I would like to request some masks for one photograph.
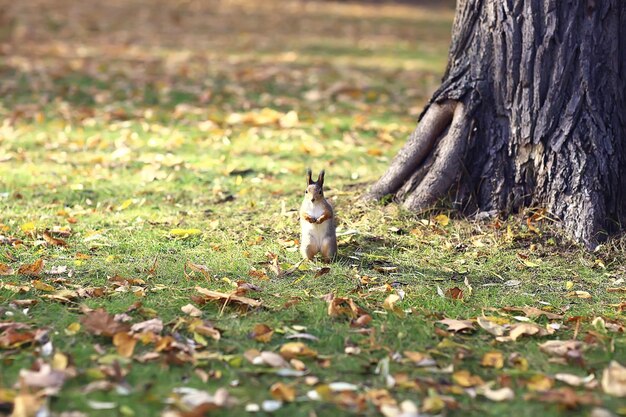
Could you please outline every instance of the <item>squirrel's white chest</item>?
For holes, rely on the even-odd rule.
[[[307,212],[308,215],[316,219],[320,217],[324,212],[324,207],[321,205],[319,205],[315,204],[317,205],[312,205]]]

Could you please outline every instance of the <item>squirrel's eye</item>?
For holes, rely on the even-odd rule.
[[[308,192],[308,190],[305,190],[305,194],[309,193]]]

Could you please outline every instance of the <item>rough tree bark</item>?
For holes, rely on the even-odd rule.
[[[454,191],[454,203],[467,212],[496,210],[504,214],[514,212],[525,206],[543,207],[556,217],[570,236],[592,247],[607,234],[623,229],[626,212],[626,0],[458,0],[448,64],[442,83],[423,112],[419,124],[386,172],[371,189],[369,197],[379,199],[391,194],[411,210],[423,210],[450,191]]]

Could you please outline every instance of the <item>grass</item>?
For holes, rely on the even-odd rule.
[[[416,116],[444,69],[452,15],[450,10],[391,5],[387,6],[284,2],[222,2],[211,7],[195,1],[180,9],[165,1],[149,8],[139,0],[111,5],[88,6],[57,0],[49,2],[18,4],[11,10],[13,33],[4,42],[1,56],[0,207],[1,262],[14,268],[44,258],[45,268],[68,267],[64,274],[33,277],[15,274],[0,277],[0,323],[20,322],[46,331],[54,349],[70,358],[67,383],[48,402],[54,414],[77,410],[91,416],[147,416],[179,412],[174,388],[191,387],[212,392],[223,386],[240,404],[211,413],[243,416],[245,405],[271,399],[270,386],[279,381],[296,389],[296,401],[286,403],[272,415],[380,415],[380,402],[372,399],[377,388],[388,401],[412,400],[428,414],[465,415],[579,415],[593,408],[586,404],[567,411],[563,405],[529,399],[542,397],[527,386],[533,375],[552,377],[557,372],[600,375],[610,360],[625,357],[626,338],[613,327],[590,324],[594,316],[624,326],[623,292],[607,290],[621,285],[626,269],[619,242],[589,254],[561,238],[549,220],[525,222],[531,212],[507,219],[475,221],[460,218],[444,207],[417,215],[390,205],[364,205],[358,197],[379,177],[414,125]],[[299,262],[297,213],[304,184],[304,170],[327,168],[327,194],[339,216],[339,258],[325,275],[316,276],[323,264],[307,263],[287,276],[277,277],[268,265],[268,253],[276,255],[284,271]],[[156,348],[153,343],[138,344],[133,358],[121,357],[109,337],[92,335],[84,325],[74,335],[67,327],[82,320],[84,309],[102,307],[112,314],[124,313],[138,301],[141,305],[128,313],[133,323],[157,317],[165,324],[164,332],[197,351],[162,350],[155,361],[140,363],[139,356]],[[556,335],[547,338],[524,337],[513,343],[498,343],[483,329],[470,334],[446,332],[436,321],[442,318],[470,319],[485,314],[513,324],[512,315],[501,308],[532,306],[566,314]],[[316,383],[301,377],[279,377],[274,369],[251,364],[243,355],[251,349],[277,352],[295,332],[309,332],[320,340],[306,343],[319,353],[316,359],[302,359]],[[10,413],[20,370],[29,369],[38,358],[49,361],[41,344],[34,342],[0,349],[0,415]],[[263,307],[245,312],[217,303],[197,304],[195,286],[231,292],[240,280],[259,287],[246,295],[263,302]],[[516,391],[515,400],[499,403],[469,395],[455,383],[451,371],[465,370]],[[574,338],[587,341],[584,365],[552,360],[537,347],[543,340]],[[324,295],[351,298],[373,317],[366,333],[350,326],[349,319],[329,316]],[[220,341],[194,336],[181,321],[190,320],[180,309],[191,302],[202,309],[203,317],[221,331]],[[483,354],[493,350],[527,359],[527,368],[508,361],[501,370],[479,366]],[[337,381],[355,383],[359,390],[324,396],[323,401],[309,401],[307,392]],[[405,351],[426,352],[437,361],[438,369],[416,367],[402,358]],[[620,400],[591,388],[598,405],[624,414]],[[397,305],[409,314],[400,318],[383,307],[387,296],[403,291],[405,296]],[[68,231],[67,247],[45,244],[44,230]],[[247,336],[258,323],[275,330],[267,344]],[[211,279],[184,273],[187,261],[206,266]],[[462,301],[438,294],[455,287],[465,290]],[[107,390],[84,391],[93,381],[108,381]],[[199,229],[199,234],[173,237],[173,229]],[[15,306],[15,300],[37,300],[27,311]],[[389,385],[382,371],[386,363],[397,384]],[[117,287],[111,277],[141,280]],[[70,301],[49,298],[69,289]],[[587,291],[592,298],[572,297],[572,291]],[[97,410],[94,401],[109,403],[109,409]],[[289,111],[297,112],[298,122],[284,118]],[[546,317],[532,320],[545,325]]]

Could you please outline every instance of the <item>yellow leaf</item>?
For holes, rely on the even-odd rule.
[[[14,272],[13,268],[6,264],[2,263],[0,263],[0,276],[4,276],[13,275],[14,273]]]
[[[20,228],[24,233],[29,233],[33,232],[36,228],[36,226],[34,222],[28,222],[21,225]]]
[[[193,228],[189,228],[191,229],[171,229],[170,231],[170,235],[174,237],[178,237],[185,238],[191,236],[199,235],[202,234],[202,230]]]
[[[80,323],[76,322],[72,322],[65,330],[65,334],[69,336],[75,335],[79,331],[81,327]]]
[[[527,388],[531,391],[546,391],[552,388],[554,384],[554,380],[546,375],[540,374],[536,374],[530,378],[527,382]]]
[[[462,387],[466,388],[484,385],[484,381],[480,377],[476,375],[471,375],[469,371],[465,370],[461,370],[456,372],[452,375],[453,382]]]
[[[296,396],[296,392],[294,388],[285,384],[281,382],[277,382],[270,387],[270,394],[276,399],[280,401],[290,402],[294,401]]]
[[[589,292],[585,291],[572,291],[567,294],[568,297],[580,298],[584,299],[588,299],[592,298],[591,294]]]
[[[383,308],[388,311],[392,312],[398,316],[399,317],[404,317],[405,315],[404,311],[399,307],[395,304],[401,300],[400,296],[396,294],[391,294],[384,300],[383,304]]]
[[[449,224],[450,220],[448,216],[444,214],[439,214],[433,218],[434,222],[440,225],[441,226],[446,226]]]
[[[126,209],[133,204],[133,200],[131,199],[127,199],[116,209],[119,211],[124,210]]]
[[[301,342],[291,342],[285,344],[281,346],[279,354],[286,359],[291,359],[297,357],[317,357],[317,352]]]
[[[33,288],[37,289],[37,290],[50,292],[55,291],[54,287],[48,284],[38,280],[33,280],[32,283]]]
[[[571,281],[567,281],[565,287],[565,289],[569,291],[570,290],[574,287],[574,283]]]
[[[498,351],[491,351],[493,352],[488,352],[482,357],[481,365],[485,367],[489,367],[497,369],[501,369],[504,364],[504,360],[502,352]]]
[[[113,343],[116,347],[119,355],[126,358],[130,358],[134,351],[135,346],[137,342],[130,333],[126,332],[117,332],[113,337]]]
[[[54,370],[62,370],[60,371],[67,369],[69,363],[69,359],[68,356],[60,352],[56,352],[53,357],[51,365]]]

